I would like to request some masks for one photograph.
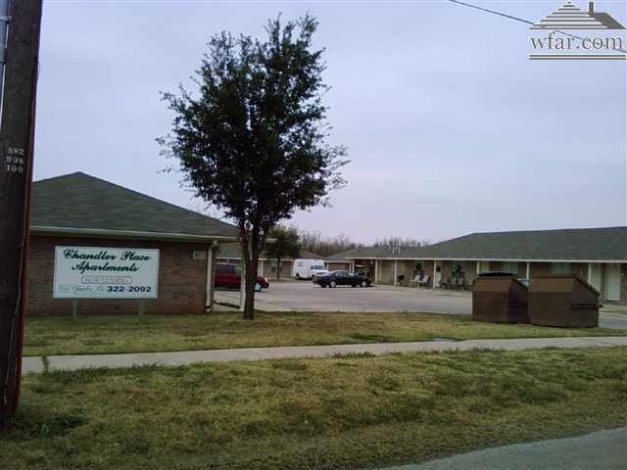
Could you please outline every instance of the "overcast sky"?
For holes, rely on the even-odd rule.
[[[524,24],[443,1],[361,2],[266,2],[45,0],[41,47],[35,163],[35,179],[81,171],[190,209],[201,207],[178,183],[180,175],[159,173],[172,162],[161,156],[155,138],[168,134],[173,116],[160,99],[159,91],[176,91],[179,82],[191,86],[190,76],[198,68],[209,37],[224,30],[263,37],[265,22],[281,13],[286,20],[311,12],[320,22],[315,44],[326,49],[326,81],[332,88],[325,98],[333,131],[331,143],[347,145],[351,162],[343,171],[349,185],[331,195],[332,206],[296,214],[291,223],[309,231],[319,231],[325,236],[344,234],[366,243],[391,235],[439,241],[473,232],[627,225],[627,65],[620,61],[528,61],[530,31]],[[536,22],[558,7],[561,1],[473,2]],[[610,13],[623,24],[627,24],[626,1],[597,2],[596,10]],[[585,9],[588,2],[575,2]]]

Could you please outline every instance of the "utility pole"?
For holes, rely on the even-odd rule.
[[[6,39],[9,20],[9,0],[0,0],[0,89],[1,91],[4,79],[4,69],[6,54]],[[1,95],[0,97],[0,104],[1,102]]]
[[[2,92],[2,108],[0,124],[0,428],[8,425],[17,407],[19,396],[26,289],[26,265],[28,242],[30,189],[32,181],[36,86],[37,79],[42,0],[0,0],[0,8],[8,2],[8,34],[0,38],[1,43],[7,37],[7,45],[4,57],[4,76]]]

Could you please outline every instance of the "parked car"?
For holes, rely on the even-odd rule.
[[[313,259],[297,259],[299,258],[293,260],[292,277],[298,280],[305,279],[314,279],[319,276],[324,275],[330,272],[325,268],[323,260]]]
[[[371,279],[367,275],[351,273],[347,271],[332,271],[325,275],[317,276],[314,278],[313,283],[321,286],[322,287],[329,287],[334,288],[340,285],[349,285],[353,287],[359,286],[364,287],[369,287],[371,284]]]
[[[216,263],[214,286],[218,287],[234,289],[239,289],[241,286],[241,270],[240,266],[234,264]],[[264,277],[258,276],[254,291],[259,292],[263,289],[269,287],[269,283]]]

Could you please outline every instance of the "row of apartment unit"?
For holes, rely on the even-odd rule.
[[[437,288],[444,284],[459,282],[468,287],[479,273],[490,271],[502,271],[516,273],[519,278],[530,278],[543,274],[575,274],[580,276],[600,291],[604,300],[627,303],[627,226],[604,228],[576,229],[483,233],[472,234],[428,246],[411,248],[369,247],[355,249],[329,257],[326,262],[329,269],[344,269],[362,271],[370,274],[375,282],[395,284],[428,275],[427,286]]]

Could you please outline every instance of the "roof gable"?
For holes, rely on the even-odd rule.
[[[194,212],[80,172],[70,174],[35,182],[33,186],[31,212],[31,227],[36,231],[45,228],[63,228],[90,231],[88,230],[147,232],[158,234],[175,234],[201,236],[237,237],[236,227],[216,219]]]
[[[338,253],[327,257],[326,261],[346,261],[356,259],[389,258],[398,257],[401,250],[393,250],[389,247],[383,246],[362,246]]]
[[[318,254],[308,251],[304,250],[300,250],[298,258],[303,259],[308,259],[321,260],[325,257],[323,257]]]

